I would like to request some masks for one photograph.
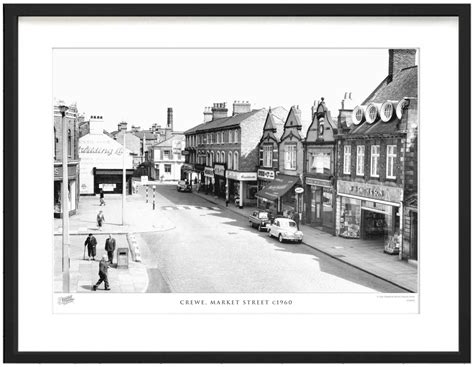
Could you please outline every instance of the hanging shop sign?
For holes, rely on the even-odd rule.
[[[245,172],[229,171],[230,170],[226,171],[226,178],[227,178],[240,181],[256,181],[257,179],[257,172]]]
[[[319,179],[308,177],[306,179],[306,184],[308,185],[326,187],[332,187],[331,182],[332,181],[328,180]]]
[[[272,170],[259,169],[257,172],[257,175],[259,179],[272,180],[276,179],[275,178],[275,172]]]
[[[221,176],[225,176],[225,167],[223,165],[219,165],[217,163],[214,167],[214,174],[217,175]]]
[[[304,189],[300,187],[296,187],[298,188],[295,188],[295,193],[298,194],[302,194],[304,191]]]
[[[363,183],[359,183],[339,180],[337,183],[337,194],[344,194],[385,201],[389,202],[400,203],[403,199],[403,191],[401,188],[378,185],[369,184]]]
[[[204,170],[204,175],[205,177],[209,177],[213,178],[214,176],[214,169],[209,167],[205,167]]]

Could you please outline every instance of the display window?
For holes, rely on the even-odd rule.
[[[360,238],[361,210],[361,201],[353,198],[341,197],[341,216],[340,220],[341,224],[340,228],[340,236],[350,238]]]

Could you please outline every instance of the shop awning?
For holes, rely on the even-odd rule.
[[[285,194],[299,181],[299,177],[284,175],[280,174],[272,181],[268,184],[261,190],[256,193],[256,197],[262,198],[273,201],[277,199]]]

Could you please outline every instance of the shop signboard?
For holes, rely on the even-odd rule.
[[[272,180],[276,179],[275,178],[275,172],[272,170],[259,169],[257,172],[257,175],[259,179]]]
[[[318,179],[309,177],[306,178],[306,183],[307,185],[316,186],[327,187],[331,187],[331,181],[329,180]]]
[[[403,199],[403,189],[396,187],[391,187],[380,185],[375,185],[371,184],[346,181],[339,180],[337,183],[337,194],[344,194],[366,198],[385,201],[399,204]]]
[[[257,172],[245,172],[229,171],[230,170],[226,171],[226,178],[227,178],[240,181],[256,181],[257,179]]]
[[[214,167],[214,174],[217,175],[221,176],[225,176],[225,167],[222,165],[216,164]]]
[[[204,170],[204,175],[207,177],[209,177],[213,178],[214,176],[214,169],[209,167],[205,167]]]
[[[77,170],[77,163],[73,163],[69,162],[68,167],[68,179],[75,178]],[[62,165],[59,165],[54,167],[54,176],[55,180],[62,180],[62,173],[63,175]]]
[[[194,167],[196,171],[203,172],[204,170],[204,165],[202,164],[195,164]]]

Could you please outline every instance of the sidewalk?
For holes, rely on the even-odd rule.
[[[347,239],[335,236],[306,225],[300,225],[300,229],[304,234],[304,244],[313,248],[341,261],[389,282],[400,287],[412,292],[417,292],[418,286],[418,270],[416,266],[400,259],[395,255],[389,255],[383,252],[383,248],[378,242],[358,239]],[[212,203],[225,207],[225,200],[212,195],[193,191],[193,193]],[[232,203],[229,203],[228,210],[246,217],[257,207],[245,207],[240,209]]]
[[[100,206],[98,196],[81,196],[78,209],[77,214],[69,217],[69,221],[70,235],[86,235],[89,233],[98,234],[102,233],[107,234],[124,234],[132,232],[139,232],[162,231],[174,228],[174,224],[165,217],[161,215],[157,220],[157,211],[153,212],[152,208],[151,195],[148,204],[142,196],[137,194],[126,196],[126,210],[125,225],[122,225],[122,196],[110,194],[105,196],[106,206]],[[97,228],[96,217],[100,209],[102,210],[105,218],[105,222],[101,231]],[[54,218],[54,235],[62,235],[62,219]]]

